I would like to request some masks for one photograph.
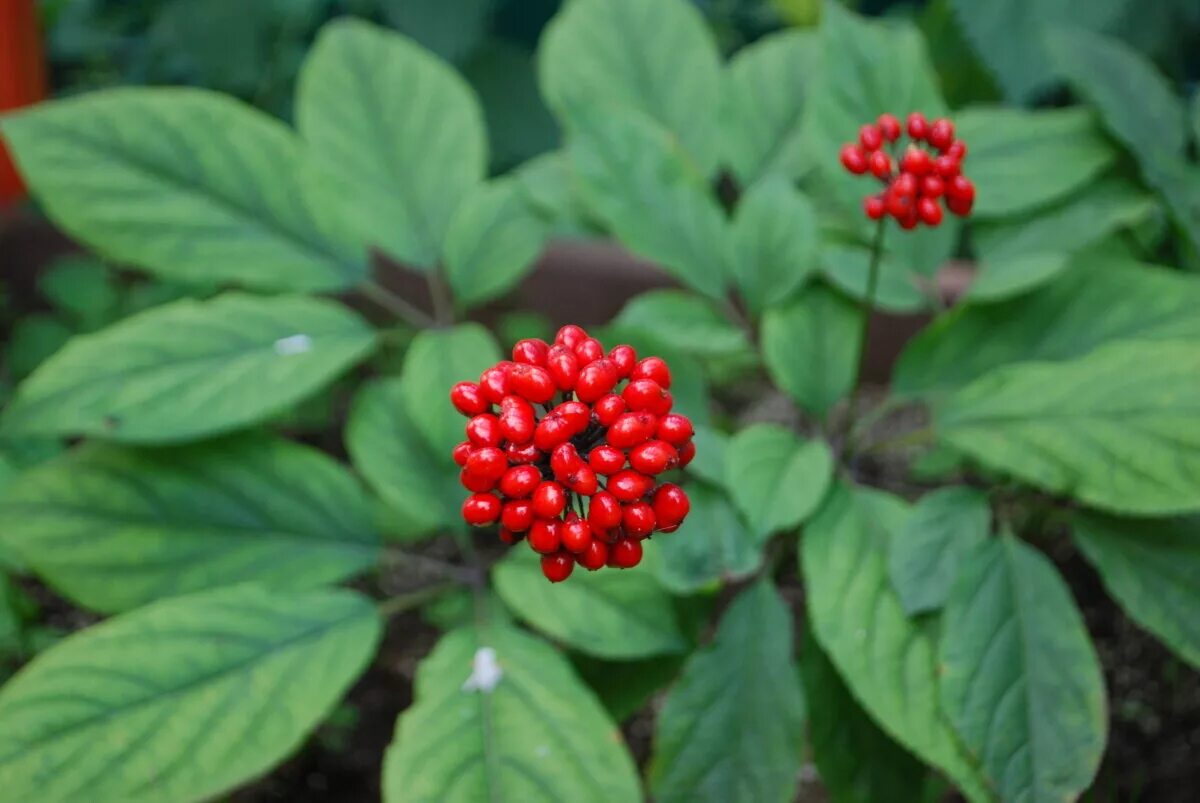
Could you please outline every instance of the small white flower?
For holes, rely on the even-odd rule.
[[[503,672],[497,660],[497,653],[492,647],[482,647],[476,650],[473,660],[473,666],[471,674],[464,683],[462,687],[463,692],[480,691],[487,694],[493,691],[503,677]]]
[[[274,344],[274,349],[277,354],[281,356],[289,356],[309,352],[312,348],[312,339],[308,335],[302,334],[297,334],[276,340]]]

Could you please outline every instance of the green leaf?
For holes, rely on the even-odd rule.
[[[1200,284],[1192,277],[1119,259],[1096,259],[1072,268],[1033,293],[997,304],[962,306],[944,315],[910,342],[898,361],[893,381],[895,390],[903,396],[934,396],[959,388],[1001,366],[1020,361],[1063,361],[1077,358],[1107,343],[1128,340],[1154,341],[1200,339]]]
[[[7,674],[4,669],[4,660],[9,654],[20,651],[22,639],[22,624],[21,617],[13,603],[15,595],[13,583],[5,573],[0,570],[0,684],[5,680]],[[4,566],[2,556],[0,556],[0,567]]]
[[[451,328],[427,330],[418,333],[410,345],[403,368],[400,392],[408,418],[425,440],[426,445],[434,455],[449,456],[455,445],[465,439],[465,419],[448,403],[443,403],[453,385],[460,381],[477,381],[482,371],[500,361],[500,353],[491,335],[480,324],[468,323]]]
[[[729,438],[727,434],[710,426],[696,425],[693,440],[696,446],[696,456],[686,469],[691,474],[717,487],[724,489],[726,481],[726,455]]]
[[[559,126],[541,96],[538,84],[536,57],[530,45],[500,36],[489,36],[462,66],[463,76],[477,92],[482,105],[490,145],[492,174],[502,172],[559,146],[561,139]],[[439,14],[454,25],[458,22],[441,10]],[[490,7],[495,0],[485,0]]]
[[[1007,299],[1027,292],[1046,283],[1066,270],[1071,260],[1066,254],[1050,251],[985,262],[967,290],[966,298],[976,303],[987,303]]]
[[[1134,520],[1083,513],[1075,521],[1074,540],[1089,562],[1095,567],[1109,592],[1129,615],[1193,666],[1200,668],[1200,619],[1196,616],[1200,587],[1200,520],[1195,517],[1160,520]]]
[[[449,453],[434,453],[425,442],[406,409],[403,380],[395,378],[376,380],[364,386],[355,399],[346,424],[346,446],[354,465],[394,514],[388,534],[394,536],[416,536],[460,524],[459,510],[465,495],[457,479],[458,470],[451,461]]]
[[[1004,216],[1020,213],[1059,199],[1082,187],[1114,162],[1117,154],[1098,129],[1094,114],[1084,109],[1066,109],[1035,112],[1009,108],[979,108],[961,112],[956,117],[957,134],[971,149],[964,169],[980,189],[972,215],[981,218]]]
[[[1105,29],[1120,21],[1123,10],[1130,0],[1095,0],[1082,4],[1067,0],[998,0],[987,4],[967,0],[949,0],[967,38],[995,77],[1009,100],[1017,102],[1029,99],[1050,87],[1054,81],[1052,66],[1054,47],[1043,40],[1044,32],[1059,24],[1094,30]]]
[[[726,611],[711,644],[690,657],[658,716],[650,775],[650,788],[658,801],[712,801],[716,803],[781,803],[793,799],[800,761],[804,716],[804,701],[792,657],[792,621],[788,608],[768,580],[760,580],[740,594]]]
[[[35,571],[60,592],[87,607],[109,613],[130,609],[159,598],[249,581],[290,591],[336,582],[372,566],[378,556],[378,536],[374,533],[367,501],[357,481],[336,462],[313,449],[266,437],[244,436],[193,446],[162,450],[132,450],[93,443],[23,474],[0,501],[0,537]]]
[[[493,10],[492,0],[442,0],[380,0],[379,5],[389,26],[410,37],[440,57],[449,61],[456,61],[468,55],[485,37]]]
[[[660,264],[669,274],[696,290],[715,299],[723,297],[729,258],[729,225],[701,173],[695,171],[672,138],[645,119],[620,109],[589,106],[578,130],[574,132],[569,149],[577,178],[587,206],[630,250]],[[583,8],[587,3],[577,3],[571,9]]]
[[[1011,536],[1003,536],[980,545],[964,564],[962,573],[946,603],[940,650],[941,668],[941,699],[949,719],[1002,800],[1058,801],[1073,800],[1091,784],[1104,750],[1106,731],[1105,693],[1101,669],[1083,621],[1064,582],[1047,558]]]
[[[577,0],[564,7],[547,26],[539,46],[539,76],[543,95],[556,114],[574,127],[589,129],[597,123],[594,114],[581,115],[586,107],[607,107],[644,115],[673,140],[705,177],[711,173],[717,164],[719,144],[718,113],[721,70],[719,56],[707,25],[698,10],[685,0],[659,0],[650,4],[639,0]]]
[[[669,596],[655,581],[653,566],[646,561],[634,570],[605,569],[594,573],[578,568],[567,582],[551,584],[542,575],[539,555],[523,546],[513,550],[493,567],[493,578],[497,592],[508,607],[529,624],[581,652],[601,658],[626,659],[682,652],[687,646]]]
[[[68,325],[58,318],[45,314],[32,313],[19,318],[13,322],[6,351],[8,367],[15,378],[22,379],[30,374],[48,359],[59,351],[71,338],[74,333]]]
[[[804,147],[802,122],[811,76],[817,66],[820,55],[816,36],[811,31],[789,30],[769,35],[739,50],[730,61],[725,72],[722,99],[722,150],[724,160],[745,187],[769,176],[791,179],[800,178],[809,167],[811,160]]]
[[[905,524],[888,542],[888,571],[892,586],[909,616],[940,609],[959,574],[960,567],[972,550],[987,538],[991,521],[991,514],[986,495],[975,489],[961,486],[943,488],[925,495],[913,509]]]
[[[825,494],[833,477],[834,461],[828,446],[822,441],[804,441],[782,426],[768,424],[756,424],[743,429],[730,440],[726,457],[726,484],[737,506],[750,525],[752,531],[760,540],[771,533],[796,528],[815,511]]]
[[[26,435],[93,435],[121,441],[147,443],[179,442],[235,429],[269,417],[314,393],[368,353],[375,344],[374,333],[359,316],[334,302],[300,297],[265,298],[230,292],[209,301],[183,300],[148,310],[94,334],[76,337],[23,383],[3,419],[6,433]]]
[[[722,580],[735,580],[749,575],[760,566],[762,558],[762,540],[747,531],[736,510],[724,493],[703,483],[694,483],[686,487],[692,511],[677,532],[655,537],[662,558],[657,567],[657,577],[664,587],[678,594],[689,594]]]
[[[330,711],[366,666],[380,637],[381,625],[371,602],[355,593],[338,589],[291,593],[246,585],[164,600],[74,634],[37,657],[0,690],[0,783],[13,799],[56,801],[87,799],[153,803],[210,799],[257,777],[296,750]]]
[[[891,737],[925,761],[947,773],[972,801],[988,799],[981,780],[964,757],[938,705],[935,625],[909,619],[888,580],[886,563],[888,543],[905,524],[909,507],[900,499],[878,491],[852,490],[837,484],[801,538],[801,562],[814,634],[859,703]]]
[[[687,291],[663,289],[641,293],[628,302],[610,324],[623,335],[638,333],[683,353],[702,358],[717,358],[741,354],[750,349],[745,334],[716,309],[710,301]]]
[[[446,276],[458,304],[465,308],[473,307],[507,293],[531,270],[549,232],[549,224],[533,212],[525,201],[516,182],[512,180],[498,180],[479,186],[468,195],[450,222],[444,247]]]
[[[621,722],[630,718],[644,708],[649,701],[676,678],[685,660],[683,655],[659,656],[631,661],[609,661],[575,654],[570,656],[570,660],[582,679],[595,694],[614,720]]]
[[[818,232],[815,209],[810,201],[783,178],[772,178],[753,185],[739,203],[732,229],[734,255],[732,261],[734,283],[753,314],[758,315],[767,307],[784,301],[796,291],[817,267]]]
[[[909,313],[921,311],[928,306],[928,299],[920,288],[921,275],[907,266],[903,258],[885,253],[881,258],[875,297],[875,306],[893,313]],[[820,249],[820,267],[825,278],[838,289],[856,299],[865,299],[869,282],[869,271],[872,252],[866,247],[831,243],[827,243]]]
[[[201,282],[228,282],[275,291],[318,291],[350,287],[366,275],[365,253],[341,229],[345,224],[307,178],[312,171],[299,141],[284,125],[226,96],[193,88],[120,88],[40,105],[0,123],[23,175],[50,217],[72,236],[114,261],[129,263],[169,278]]]
[[[58,260],[45,272],[38,277],[38,289],[55,307],[86,330],[97,329],[113,319],[120,302],[119,291],[112,274],[102,261],[92,257],[82,256],[70,256]]]
[[[1132,342],[1110,344],[1074,361],[1062,363],[1023,363],[1001,368],[957,391],[934,409],[934,427],[940,438],[989,466],[1055,493],[1066,494],[1103,510],[1149,515],[1164,515],[1200,509],[1200,342]]]
[[[809,627],[803,645],[800,672],[808,707],[809,739],[813,760],[833,803],[875,803],[886,800],[896,803],[924,803],[923,788],[927,772],[922,764],[881,730],[861,708],[839,676],[835,667],[814,638]]]
[[[800,296],[785,304],[768,310],[762,321],[761,346],[767,369],[774,382],[791,396],[801,408],[822,418],[853,389],[862,334],[861,314],[855,305],[839,293],[818,282],[808,286]]]
[[[452,216],[466,194],[486,176],[487,144],[482,112],[470,87],[448,66],[409,39],[360,20],[342,19],[325,26],[300,70],[295,111],[301,136],[310,144],[323,173],[323,190],[340,201],[359,225],[362,236],[413,268],[426,270],[436,266]]]

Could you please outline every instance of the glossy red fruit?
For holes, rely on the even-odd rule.
[[[588,460],[589,466],[598,474],[605,476],[614,474],[625,466],[626,456],[622,450],[606,445],[599,445],[591,449]]]
[[[888,213],[898,220],[904,218],[913,207],[913,196],[888,192],[886,201]]]
[[[513,345],[512,358],[514,362],[532,365],[541,366],[545,364],[549,348],[548,344],[538,338],[522,339]]]
[[[586,339],[588,335],[585,330],[578,326],[573,324],[569,324],[564,326],[557,332],[555,340],[556,344],[562,345],[573,351],[576,346],[582,341]]]
[[[652,478],[630,469],[624,469],[611,477],[607,484],[607,491],[620,502],[625,503],[637,501],[647,494],[655,483]]]
[[[600,398],[592,405],[593,413],[599,423],[605,427],[610,427],[627,408],[623,398],[619,395],[610,393]]]
[[[536,552],[543,554],[551,554],[561,549],[561,527],[563,523],[561,519],[536,518],[529,529],[527,538],[531,548]]]
[[[944,118],[939,118],[933,122],[929,129],[928,140],[932,146],[942,151],[948,149],[954,140],[954,127],[952,122]]]
[[[478,477],[498,481],[508,468],[508,461],[503,451],[495,447],[483,447],[474,451],[469,458],[464,468],[466,472]]]
[[[889,142],[893,142],[900,136],[901,130],[901,126],[899,120],[893,115],[889,113],[885,113],[880,115],[877,120],[877,124],[884,139]]]
[[[903,216],[898,216],[897,221],[903,229],[910,230],[916,227],[920,221],[919,214],[914,203]]]
[[[551,469],[556,478],[560,479],[565,477],[585,464],[573,443],[567,442],[556,446],[551,454],[550,463]]]
[[[691,441],[689,441],[678,447],[679,459],[679,468],[684,468],[692,461],[696,452],[695,444]]]
[[[945,154],[961,162],[967,156],[967,147],[962,140],[956,140],[946,149]]]
[[[618,542],[609,549],[609,565],[622,569],[635,567],[640,563],[643,555],[643,549],[639,540],[627,539]]]
[[[517,364],[510,371],[508,381],[512,392],[533,403],[544,404],[552,399],[557,390],[554,380],[546,369],[539,366],[527,364]]]
[[[552,414],[557,415],[567,421],[571,428],[573,435],[581,433],[585,430],[590,422],[591,414],[591,407],[579,401],[567,401],[554,408]]]
[[[467,497],[462,506],[462,514],[465,521],[473,526],[485,526],[493,523],[499,518],[501,511],[501,502],[497,497],[489,493],[475,493]]]
[[[514,532],[523,532],[529,529],[535,518],[531,501],[523,499],[510,501],[504,504],[501,515],[501,524],[506,528]]]
[[[867,124],[860,127],[859,136],[859,142],[866,151],[873,151],[877,150],[882,146],[884,139],[882,131],[874,125]]]
[[[906,150],[900,164],[900,170],[918,177],[922,176],[929,172],[932,168],[932,161],[928,153],[924,150],[914,145],[910,145]]]
[[[561,515],[566,505],[566,492],[561,484],[551,481],[541,481],[534,490],[532,496],[532,502],[535,515],[541,518],[550,519]]]
[[[511,545],[517,542],[521,536],[505,527],[499,527],[498,536],[503,543]]]
[[[956,175],[946,184],[946,194],[949,198],[967,201],[973,201],[975,196],[975,189],[973,184],[967,177],[960,175]]]
[[[520,396],[510,395],[504,397],[501,402],[501,410],[498,417],[499,429],[504,440],[515,443],[524,443],[529,441],[533,436],[535,424],[535,412],[531,404]]]
[[[654,531],[656,524],[656,517],[652,507],[647,502],[635,502],[624,507],[622,521],[624,530],[629,536],[640,539],[648,536]]]
[[[968,216],[973,206],[973,199],[948,196],[946,199],[947,208],[954,214],[961,217]]]
[[[544,555],[541,559],[541,568],[544,576],[552,583],[562,582],[568,578],[574,569],[574,559],[566,553],[559,552],[554,554]]]
[[[581,370],[576,384],[575,393],[579,400],[589,404],[596,401],[613,390],[619,379],[616,366],[610,361],[606,359],[600,359],[585,366]]]
[[[845,145],[841,150],[839,156],[841,163],[845,169],[854,174],[862,174],[866,172],[868,168],[868,158],[866,153],[859,144],[850,143]]]
[[[679,459],[678,453],[675,447],[661,440],[650,440],[636,446],[629,453],[629,461],[632,468],[641,473],[649,475],[656,475],[674,467],[678,465]]]
[[[496,484],[496,480],[469,473],[465,468],[459,473],[460,482],[464,488],[476,493],[480,493],[490,491],[494,489]]]
[[[618,417],[616,421],[609,427],[606,436],[608,444],[620,449],[628,449],[641,443],[651,438],[658,424],[657,417],[647,412],[627,412]]]
[[[504,447],[507,458],[511,464],[524,464],[533,463],[540,459],[541,453],[533,442],[530,441],[524,444],[508,443]]]
[[[575,354],[564,346],[556,346],[550,349],[546,361],[546,368],[559,390],[564,392],[573,390],[577,380],[580,368],[578,359]]]
[[[883,151],[874,151],[869,158],[869,165],[871,173],[878,178],[885,179],[891,174],[893,166],[891,157]]]
[[[662,528],[675,526],[682,522],[690,511],[690,502],[684,490],[677,485],[670,483],[665,483],[656,490],[652,497],[652,505],[658,526]]]
[[[882,218],[886,213],[886,205],[884,199],[880,196],[869,196],[864,199],[863,204],[864,212],[869,219],[878,220]]]
[[[617,368],[619,377],[623,379],[628,377],[637,362],[636,350],[630,345],[623,344],[614,347],[609,353],[608,358]]]
[[[591,499],[587,518],[594,532],[599,531],[608,531],[620,525],[622,520],[622,509],[619,500],[607,491],[599,491]]]
[[[889,192],[894,195],[898,195],[911,197],[915,195],[918,188],[918,181],[915,175],[906,172],[901,174],[892,182]]]
[[[489,446],[497,446],[501,443],[502,439],[497,416],[486,413],[471,418],[466,425],[465,431],[469,441],[476,447]]]
[[[479,386],[482,394],[491,404],[500,404],[503,397],[509,393],[508,379],[512,366],[511,362],[502,362],[497,365],[484,371],[481,375]]]
[[[929,125],[925,116],[919,112],[911,112],[907,118],[907,129],[909,136],[916,140],[923,140],[928,136],[929,130]]]
[[[596,493],[599,487],[596,473],[590,466],[582,465],[564,478],[563,482],[571,491],[582,496],[590,496]]]
[[[629,377],[631,381],[639,379],[650,379],[656,382],[665,390],[669,390],[671,386],[671,375],[668,365],[662,358],[652,356],[644,358],[637,362]]]
[[[678,447],[692,438],[695,433],[690,419],[681,414],[670,414],[661,418],[657,425],[656,434],[657,438]]]
[[[961,166],[958,159],[948,155],[943,155],[938,157],[934,161],[934,172],[945,180],[949,180],[960,174]]]
[[[456,446],[452,453],[452,457],[455,463],[461,467],[466,465],[466,462],[475,447],[468,441],[464,441]]]
[[[921,195],[931,198],[937,198],[944,194],[945,190],[945,184],[942,178],[936,175],[926,175],[921,182]]]
[[[595,571],[604,567],[608,559],[609,549],[608,545],[602,540],[593,538],[583,552],[577,556],[576,561],[582,566],[589,571]]]
[[[576,554],[585,552],[593,540],[590,526],[587,521],[580,519],[572,513],[561,529],[561,537],[562,547],[568,551]]]
[[[450,395],[451,402],[460,413],[467,416],[474,416],[488,411],[490,404],[484,396],[478,384],[470,382],[459,382],[453,386]]]
[[[536,447],[543,452],[550,452],[559,445],[569,440],[574,434],[571,424],[565,419],[556,415],[548,415],[539,422],[534,431],[533,442]]]
[[[541,470],[531,465],[519,465],[507,469],[500,478],[498,485],[500,492],[509,499],[519,499],[529,496],[542,480]]]
[[[574,352],[582,366],[603,358],[605,354],[603,346],[597,339],[588,337],[576,345]]]
[[[621,395],[626,404],[627,409],[631,411],[648,411],[659,416],[664,415],[668,412],[672,398],[665,389],[652,379],[634,379],[626,386]]]
[[[942,208],[935,199],[928,197],[923,197],[918,201],[917,208],[918,214],[922,222],[930,226],[937,226],[943,220],[943,215]]]

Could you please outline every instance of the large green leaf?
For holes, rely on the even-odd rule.
[[[145,443],[179,442],[231,430],[266,418],[309,396],[367,354],[375,344],[375,335],[363,320],[343,306],[329,301],[299,297],[266,298],[230,292],[208,301],[183,300],[141,312],[97,333],[76,337],[23,383],[3,419],[6,433],[26,435],[93,435],[121,441]]]
[[[801,542],[801,562],[814,634],[859,703],[890,736],[932,765],[946,772],[973,801],[987,799],[982,782],[961,752],[938,704],[935,624],[910,621],[887,578],[888,541],[903,527],[909,511],[904,501],[881,492],[850,489],[837,484],[816,517],[808,524]]]
[[[665,270],[685,284],[716,299],[723,295],[729,259],[729,225],[702,175],[691,166],[673,138],[641,116],[612,107],[591,107],[579,116],[587,122],[574,132],[569,151],[587,207],[631,250],[660,264]]]
[[[549,223],[530,208],[515,180],[498,180],[480,186],[467,196],[450,222],[444,247],[446,275],[458,304],[464,307],[473,307],[507,293],[531,270],[549,232]]]
[[[547,26],[539,48],[539,77],[544,97],[559,117],[576,127],[589,128],[597,123],[593,115],[580,116],[585,107],[607,106],[647,116],[672,137],[704,176],[710,174],[717,163],[719,145],[718,112],[721,70],[718,52],[705,22],[698,10],[686,0],[577,0],[567,5]]]
[[[834,472],[833,455],[823,440],[803,441],[790,431],[778,425],[756,424],[743,429],[730,440],[726,456],[726,486],[756,537],[760,539],[772,533],[797,527],[816,510],[828,488]]]
[[[604,569],[591,573],[579,568],[563,583],[551,584],[542,575],[539,556],[522,544],[494,566],[493,577],[497,592],[509,608],[536,628],[582,652],[602,658],[625,659],[680,652],[687,648],[670,596],[655,582],[653,561],[648,560],[633,570]]]
[[[905,524],[888,542],[888,566],[890,582],[909,616],[939,609],[953,586],[965,557],[988,537],[991,515],[986,495],[970,487],[947,487],[927,494],[914,507]]]
[[[1008,108],[981,108],[961,112],[956,116],[957,136],[969,145],[969,155],[963,169],[980,190],[972,212],[977,217],[997,217],[1022,212],[1061,198],[1086,184],[1115,160],[1117,153],[1099,131],[1093,113],[1083,109],[1069,109],[1034,112]]]
[[[83,800],[158,803],[209,799],[260,775],[294,751],[329,712],[368,663],[382,630],[374,606],[361,595],[343,590],[283,592],[248,586],[222,589],[158,602],[75,634],[36,658],[0,690],[0,782],[10,799],[51,802]]]
[[[625,337],[639,334],[678,351],[698,357],[726,357],[746,352],[750,347],[744,332],[717,310],[709,300],[686,291],[663,289],[644,292],[630,300],[609,324]]]
[[[800,296],[785,304],[768,310],[762,321],[761,344],[764,360],[772,379],[806,411],[823,417],[852,390],[862,335],[861,314],[855,305],[839,293],[818,282],[808,286]]]
[[[1056,493],[1068,495],[1104,510],[1158,516],[1200,509],[1200,341],[1129,342],[1113,344],[1066,363],[1021,363],[998,369],[954,393],[935,408],[934,424],[938,437],[989,466]]]
[[[493,337],[480,324],[468,323],[452,328],[421,331],[412,341],[404,363],[400,392],[407,416],[434,455],[449,456],[454,446],[465,439],[465,418],[448,402],[448,393],[455,383],[462,381],[477,381],[481,372],[501,359]]]
[[[811,31],[789,30],[768,36],[738,51],[730,61],[725,72],[722,99],[722,156],[742,185],[749,186],[769,175],[791,180],[798,178],[810,167],[811,158],[806,153],[802,136],[803,115],[811,77],[819,58],[816,36]]]
[[[691,474],[723,490],[726,486],[726,455],[729,439],[727,434],[710,426],[696,425],[693,440],[696,446],[696,455],[686,470]]]
[[[294,135],[283,124],[225,96],[199,89],[121,88],[41,105],[17,116],[5,118],[0,128],[14,151],[20,170],[51,218],[68,233],[115,261],[130,263],[167,277],[200,282],[232,282],[263,289],[290,291],[325,290],[352,286],[366,275],[365,250],[346,238],[339,216],[309,180],[310,165]]]
[[[1087,513],[1075,520],[1074,538],[1077,545],[1099,573],[1106,587],[1128,614],[1193,666],[1200,668],[1200,618],[1196,614],[1200,601],[1200,519],[1192,517],[1163,520],[1139,520],[1108,517]]]
[[[1082,619],[1063,580],[1045,556],[1007,534],[980,545],[964,563],[962,572],[946,603],[940,647],[941,697],[946,714],[1002,801],[1073,801],[1091,783],[1103,755],[1106,732],[1105,693],[1101,669]]]
[[[569,657],[573,666],[587,685],[595,694],[614,720],[621,722],[630,718],[642,710],[651,699],[657,695],[678,676],[686,657],[682,654],[666,655],[636,660],[616,661],[593,658],[574,652]]]
[[[1027,292],[1046,283],[1070,267],[1071,260],[1065,252],[1042,252],[984,262],[971,283],[965,298],[974,303],[986,303],[1008,299]]]
[[[911,313],[921,311],[929,305],[929,300],[921,288],[924,278],[921,274],[910,268],[903,257],[885,253],[881,257],[873,306],[895,313]],[[825,278],[839,290],[858,300],[866,300],[872,256],[869,247],[830,242],[823,245],[820,252],[821,270]]]
[[[1106,343],[1127,340],[1200,340],[1200,284],[1192,277],[1119,259],[1091,261],[1077,266],[1031,294],[997,304],[961,307],[941,317],[913,340],[901,355],[894,376],[894,388],[904,396],[933,396],[950,391],[1007,364],[1022,361],[1062,361],[1079,357]]]
[[[651,789],[658,801],[730,803],[783,803],[792,799],[795,789],[803,735],[804,703],[792,656],[792,620],[788,609],[768,580],[760,580],[740,594],[726,611],[711,644],[691,657],[658,716],[650,778]]]
[[[379,552],[366,498],[356,480],[337,463],[316,450],[266,437],[244,436],[194,446],[163,450],[134,450],[91,444],[25,473],[0,501],[0,537],[59,592],[88,607],[105,612],[124,611],[158,598],[248,581],[284,589],[300,589],[338,581],[373,565]]]
[[[383,799],[389,803],[441,803],[445,801],[492,801],[496,803],[634,803],[641,799],[636,768],[617,729],[588,687],[581,683],[564,657],[544,643],[510,627],[496,626],[483,630],[465,628],[449,633],[418,667],[413,705],[399,717],[395,738],[383,761]]]
[[[751,187],[739,204],[732,230],[734,253],[731,261],[734,283],[752,313],[758,315],[768,306],[784,301],[795,292],[818,266],[817,259],[818,235],[815,209],[810,201],[784,178],[769,178]]]
[[[357,223],[363,236],[414,268],[428,269],[437,264],[451,216],[470,189],[484,178],[487,162],[487,144],[481,109],[471,89],[452,69],[407,38],[359,20],[342,19],[324,27],[300,72],[296,102],[298,127],[323,169],[325,191],[338,198]]]
[[[1099,30],[1118,22],[1123,10],[1130,0],[1091,0],[1083,4],[1069,0],[994,0],[985,4],[968,0],[949,0],[966,35],[1011,101],[1022,101],[1049,87],[1055,81],[1052,66],[1053,47],[1044,41],[1043,34],[1052,27],[1062,25]]]
[[[407,411],[404,401],[404,382],[397,378],[387,378],[374,381],[364,386],[355,399],[347,421],[345,436],[346,446],[354,465],[394,514],[388,534],[395,536],[415,536],[460,524],[459,508],[466,493],[457,480],[458,470],[451,461],[449,453],[435,454],[425,442]]]
[[[659,535],[655,539],[661,558],[657,565],[658,580],[668,589],[681,594],[691,593],[722,580],[734,580],[750,575],[762,562],[762,541],[748,531],[728,497],[722,492],[704,483],[693,483],[686,487],[691,507],[688,517],[676,533]]]

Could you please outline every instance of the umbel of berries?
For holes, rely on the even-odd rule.
[[[511,358],[484,371],[477,382],[459,382],[449,394],[455,408],[468,418],[465,440],[453,450],[462,483],[471,493],[462,506],[463,519],[475,526],[499,525],[499,538],[509,545],[523,539],[541,556],[542,573],[553,583],[567,579],[577,563],[591,572],[606,567],[632,568],[642,560],[642,541],[656,532],[675,532],[689,512],[689,498],[679,485],[659,481],[662,474],[687,465],[694,458],[693,427],[688,417],[672,412],[671,375],[667,362],[652,356],[639,359],[631,345],[617,345],[609,351],[577,325],[563,326],[552,345],[534,338],[517,342]]]
[[[898,119],[890,114],[882,114],[875,124],[865,124],[859,129],[859,142],[846,144],[840,151],[841,164],[851,173],[861,175],[869,173],[882,183],[882,191],[864,197],[863,207],[868,219],[879,220],[891,215],[905,230],[923,224],[936,228],[943,220],[942,203],[953,214],[964,217],[970,213],[975,197],[975,186],[962,172],[962,164],[968,152],[962,140],[955,139],[953,122],[940,118],[931,123],[918,111],[908,116],[903,132]]]

